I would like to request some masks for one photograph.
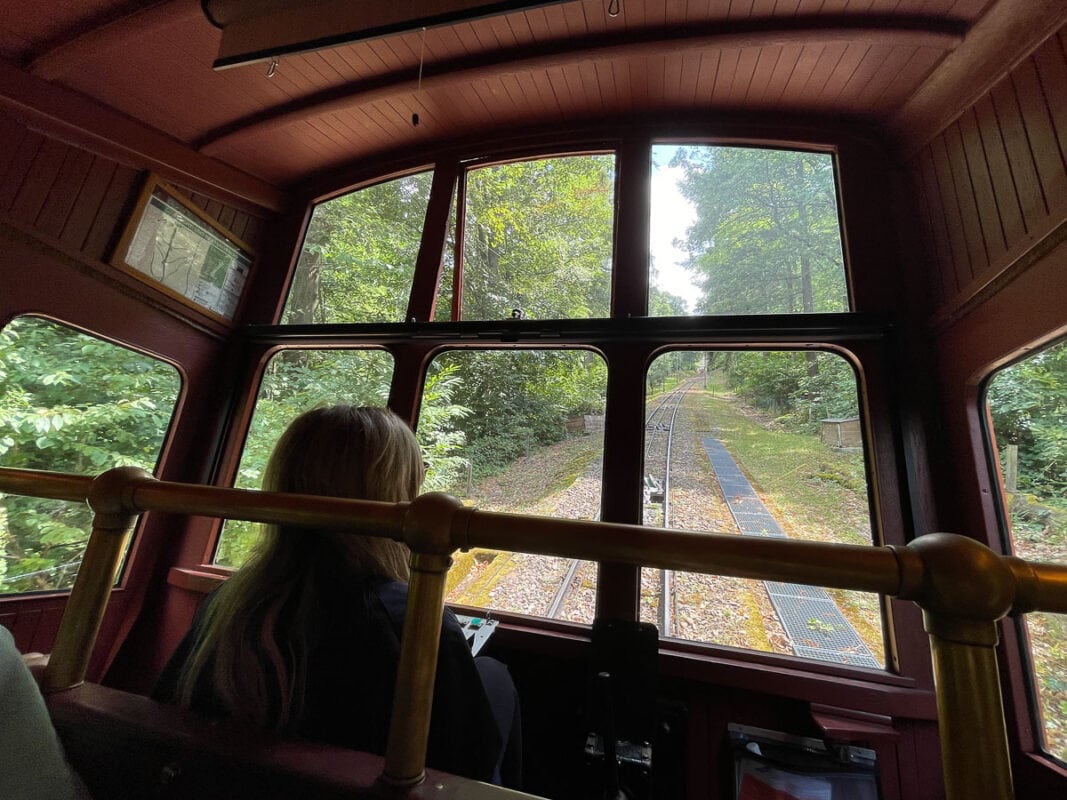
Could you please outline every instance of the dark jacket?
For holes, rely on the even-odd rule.
[[[406,604],[407,585],[374,576],[353,580],[350,575],[347,581],[316,581],[314,628],[311,632],[305,712],[293,731],[296,737],[384,755],[388,733]],[[452,611],[444,611],[427,756],[428,766],[477,780],[490,781],[504,745],[462,630]],[[201,631],[203,608],[164,669],[153,692],[154,699],[174,703],[179,674]],[[222,718],[224,712],[208,681],[203,678],[194,693],[193,709],[205,714]],[[203,604],[205,609],[213,601],[213,595]]]

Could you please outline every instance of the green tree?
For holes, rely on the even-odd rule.
[[[603,413],[607,368],[600,356],[592,352],[547,350],[491,351],[455,351],[438,356],[431,367],[431,375],[447,374],[452,382],[449,399],[467,412],[456,424],[456,430],[462,430],[465,443],[464,456],[470,460],[477,475],[491,474],[517,458],[539,447],[559,441],[566,436],[566,420],[574,415]],[[424,418],[431,404],[423,403]]]
[[[364,322],[401,322],[406,312],[427,208],[432,172],[423,172],[367,187],[322,203],[314,209],[283,316],[283,322],[289,324]]]
[[[988,387],[987,398],[998,446],[1002,449],[1009,444],[1018,446],[1018,489],[1067,506],[1067,339],[995,374]]]
[[[614,202],[614,157],[609,155],[587,155],[515,162],[476,169],[467,173],[463,261],[463,319],[490,320],[508,318],[513,309],[519,309],[526,318],[543,319],[605,317],[609,314]]]
[[[15,319],[0,332],[0,464],[10,467],[96,474],[116,466],[132,465],[154,470],[180,391],[180,379],[174,367],[151,357],[40,318],[28,316]],[[28,591],[68,587],[72,581],[91,526],[91,512],[83,505],[4,495],[0,517],[0,591]]]
[[[697,309],[706,314],[783,314],[846,311],[848,304],[832,159],[826,154],[779,150],[729,147],[690,147],[679,149],[671,163],[684,169],[679,191],[694,205],[695,219],[682,243],[688,254],[688,266],[702,292]],[[825,416],[853,416],[857,411],[855,376],[843,359],[818,357],[816,353],[762,352],[734,353],[725,359],[729,384],[751,403],[771,411],[796,427],[810,429]]]
[[[693,204],[696,214],[682,244],[689,254],[688,266],[704,293],[698,310],[710,314],[810,313],[848,310],[848,305],[832,161],[829,155],[795,151],[726,147],[681,147],[670,164],[684,168],[679,191]]]

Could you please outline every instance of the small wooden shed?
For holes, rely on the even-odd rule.
[[[822,419],[820,435],[823,442],[838,448],[859,448],[863,446],[862,434],[859,417]]]

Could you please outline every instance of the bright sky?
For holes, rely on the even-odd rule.
[[[683,239],[687,228],[693,221],[695,213],[690,203],[680,193],[677,184],[683,172],[681,168],[667,166],[678,147],[658,145],[653,147],[653,162],[651,184],[651,205],[650,248],[657,277],[655,283],[656,287],[687,299],[690,312],[698,291],[691,281],[689,272],[681,266],[686,257],[685,252],[673,245],[674,239]]]

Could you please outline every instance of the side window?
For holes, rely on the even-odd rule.
[[[118,466],[138,466],[152,472],[156,466],[182,387],[177,369],[163,361],[38,317],[26,316],[14,319],[0,333],[0,466],[93,474]],[[0,494],[0,593],[65,590],[72,586],[91,528],[92,512],[84,505]]]
[[[260,488],[263,470],[277,440],[293,418],[312,408],[340,403],[381,406],[387,403],[394,365],[392,356],[381,349],[339,349],[333,350],[285,349],[273,354],[265,368],[234,484],[236,488]],[[230,520],[224,523],[215,555],[215,564],[238,568],[246,561],[259,535],[260,527],[255,523]]]
[[[483,510],[596,520],[600,513],[606,366],[601,356],[590,350],[462,350],[443,353],[431,363],[417,432],[430,466],[425,489],[448,491]],[[447,602],[482,608],[585,623],[593,621],[597,570],[593,563],[557,558],[476,549],[456,555],[448,580]]]
[[[659,144],[652,147],[649,300],[649,316],[744,314],[781,314],[848,311],[849,304],[832,155],[824,153],[724,146]]]
[[[811,351],[675,351],[659,356],[647,373],[643,496],[644,524],[757,537],[793,538],[858,545],[872,544],[872,525],[856,376],[850,364],[838,354]],[[656,624],[664,637],[768,651],[838,664],[880,668],[885,664],[882,610],[878,595],[646,568],[642,575],[642,620]]]
[[[433,173],[423,172],[374,185],[322,203],[315,208],[302,249],[282,317],[282,324],[400,322],[404,319],[412,286]]]
[[[1042,562],[1067,563],[1067,339],[996,373],[987,384],[986,403],[992,426],[992,444],[997,455],[1009,546],[1019,557]],[[1029,654],[1033,672],[1030,677],[1045,751],[1067,763],[1067,616],[1037,613],[1025,616]]]
[[[466,176],[462,256],[462,292],[461,317],[465,320],[499,320],[517,315],[527,319],[566,319],[608,317],[610,308],[615,186],[615,158],[610,153],[537,159],[469,169]]]

